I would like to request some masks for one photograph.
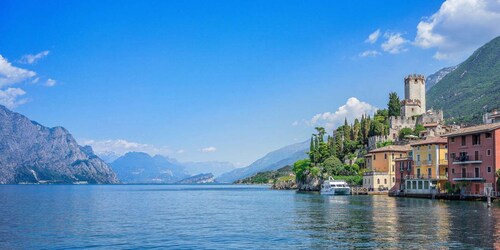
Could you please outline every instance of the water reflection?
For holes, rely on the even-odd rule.
[[[498,248],[500,228],[496,223],[500,217],[500,210],[497,204],[489,210],[483,202],[464,202],[431,200],[425,199],[393,198],[385,196],[322,196],[318,194],[297,194],[295,198],[295,211],[297,219],[295,226],[299,229],[305,231],[309,237],[310,248],[319,248],[339,246],[399,248],[403,247],[416,248],[435,248],[452,247],[469,248],[473,247],[486,248]]]

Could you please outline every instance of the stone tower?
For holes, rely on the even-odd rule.
[[[405,99],[401,103],[401,116],[405,117],[409,117],[426,113],[425,84],[425,77],[422,75],[413,74],[408,76],[404,78],[405,86]]]

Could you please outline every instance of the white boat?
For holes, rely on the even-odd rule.
[[[320,193],[326,195],[350,195],[351,190],[349,186],[345,181],[341,180],[334,180],[331,176],[329,179],[324,181],[321,187],[321,189]]]

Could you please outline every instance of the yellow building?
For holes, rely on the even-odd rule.
[[[415,178],[421,178],[434,179],[447,180],[448,155],[447,140],[446,138],[438,137],[432,137],[421,141],[411,144],[413,154],[414,168],[414,174]]]
[[[365,156],[366,165],[368,171],[364,174],[363,179],[363,186],[368,188],[372,188],[376,189],[383,188],[391,189],[395,185],[396,181],[395,175],[396,169],[394,159],[404,157],[411,151],[411,147],[407,145],[391,145],[376,149],[371,151]]]
[[[431,137],[424,140],[416,142],[411,144],[414,168],[413,171],[413,176],[407,177],[407,182],[411,181],[413,184],[417,184],[419,185],[412,185],[408,183],[407,188],[416,190],[407,190],[407,192],[414,192],[427,193],[435,189],[443,189],[443,185],[448,179],[448,156],[447,139],[440,137]],[[420,181],[424,181],[421,185]]]

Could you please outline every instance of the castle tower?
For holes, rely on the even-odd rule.
[[[405,86],[405,99],[401,103],[401,115],[405,117],[409,117],[426,113],[425,84],[425,77],[422,75],[413,74],[408,76],[404,78]]]

